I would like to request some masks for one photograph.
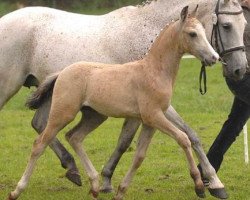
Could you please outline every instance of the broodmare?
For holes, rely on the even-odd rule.
[[[203,197],[204,191],[204,186],[198,169],[193,158],[190,140],[185,133],[177,128],[165,117],[164,113],[169,106],[181,58],[184,53],[189,53],[206,62],[207,65],[212,65],[219,59],[219,55],[216,53],[207,40],[203,26],[194,16],[195,12],[188,16],[188,5],[181,11],[181,19],[171,24],[162,30],[159,36],[153,44],[149,52],[143,59],[136,61],[123,64],[108,64],[84,62],[78,62],[67,67],[60,73],[53,76],[42,84],[29,100],[28,105],[33,108],[37,108],[51,92],[52,94],[52,100],[51,107],[47,124],[44,130],[34,143],[30,159],[25,171],[15,190],[10,194],[9,199],[13,200],[18,198],[27,185],[37,160],[41,156],[45,149],[56,136],[60,130],[73,120],[79,111],[83,112],[83,117],[78,125],[78,131],[69,133],[66,137],[73,148],[78,155],[89,177],[91,188],[90,190],[94,198],[97,198],[99,191],[99,179],[98,174],[83,148],[81,143],[89,132],[90,126],[92,130],[98,127],[100,121],[104,121],[108,116],[127,118],[136,118],[142,121],[142,132],[139,138],[137,148],[132,166],[121,183],[115,198],[117,200],[122,199],[126,190],[129,185],[136,170],[141,164],[145,156],[148,147],[156,129],[158,129],[172,137],[183,149],[186,155],[191,176],[194,182],[197,195]],[[95,123],[90,123],[87,130],[88,119],[100,119]]]
[[[0,20],[0,84],[1,88],[0,95],[0,108],[23,86],[38,86],[49,74],[61,70],[68,65],[78,61],[83,60],[110,63],[123,63],[138,59],[144,55],[151,44],[164,25],[172,20],[177,18],[181,8],[187,5],[194,6],[199,3],[198,17],[205,26],[206,34],[209,38],[211,37],[213,22],[212,18],[217,4],[219,4],[220,10],[232,13],[239,12],[241,8],[237,1],[233,0],[202,0],[194,1],[195,5],[191,5],[194,0],[178,0],[174,1],[166,0],[157,0],[143,6],[134,7],[132,6],[122,8],[101,16],[90,16],[70,13],[48,8],[34,7],[21,9],[4,16]],[[242,14],[232,15],[227,15],[223,14],[218,16],[218,26],[220,29],[221,42],[218,47],[223,43],[225,50],[243,45],[243,33],[245,25],[245,20]],[[80,177],[73,158],[60,143],[56,138],[50,145],[60,159],[63,167],[68,169],[66,176],[76,184],[81,185]],[[245,70],[246,64],[245,54],[242,50],[238,50],[226,55],[222,59],[227,63],[225,73],[225,75],[237,78],[241,77]],[[205,176],[209,178],[210,184],[210,188],[217,188],[217,177],[206,157],[197,138],[194,134],[188,134],[201,163]],[[126,145],[120,146],[119,144],[108,165],[103,170],[104,182],[103,190],[107,191],[111,189],[111,177],[115,167],[119,159],[129,144],[127,141]],[[39,134],[45,127],[50,106],[50,100],[48,100],[37,110],[34,118],[32,124]],[[122,130],[122,134],[132,139],[141,122],[131,119],[127,119]],[[176,125],[185,130],[188,129],[180,123],[178,116],[172,106],[166,113],[176,120]],[[121,137],[119,143],[124,142],[126,138]],[[77,127],[70,131],[77,131]],[[229,23],[233,29],[228,28]]]
[[[226,78],[226,82],[229,88],[233,93],[235,95],[231,110],[227,120],[224,123],[218,135],[209,150],[207,156],[209,160],[217,172],[219,170],[223,160],[224,155],[239,135],[250,116],[250,74],[248,71],[242,80],[238,81]],[[250,23],[248,23],[245,30],[244,37],[244,43],[246,47],[246,53],[249,66],[250,64]],[[243,7],[245,17],[248,22],[250,22],[250,0],[240,0]]]

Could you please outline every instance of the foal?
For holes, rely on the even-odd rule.
[[[36,162],[45,149],[56,136],[59,131],[74,119],[77,114],[80,110],[84,113],[84,117],[78,125],[80,131],[69,133],[67,136],[68,141],[79,156],[82,163],[90,179],[92,196],[96,198],[99,191],[99,184],[98,173],[93,166],[83,148],[81,143],[90,129],[96,129],[95,125],[86,126],[85,119],[92,120],[105,120],[107,116],[129,118],[137,118],[142,120],[144,133],[140,135],[136,152],[133,164],[120,186],[117,194],[115,198],[117,200],[122,198],[136,170],[143,161],[148,146],[156,128],[175,139],[185,152],[190,170],[191,177],[193,178],[197,195],[202,195],[204,191],[204,187],[200,175],[192,155],[191,144],[186,134],[178,129],[165,117],[164,113],[170,104],[173,88],[182,55],[185,53],[189,53],[197,57],[208,65],[214,64],[217,60],[219,56],[210,45],[206,38],[204,29],[199,21],[192,15],[188,16],[188,7],[184,7],[181,13],[181,19],[173,23],[164,29],[153,44],[148,54],[141,60],[120,65],[111,65],[99,63],[80,62],[72,65],[66,68],[60,73],[53,76],[42,84],[34,94],[29,104],[39,106],[47,96],[48,97],[53,88],[52,103],[48,121],[46,128],[34,143],[30,160],[24,173],[15,190],[9,195],[9,200],[17,199],[26,186],[31,175]]]

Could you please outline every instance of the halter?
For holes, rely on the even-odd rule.
[[[228,65],[223,61],[223,57],[228,54],[235,52],[233,51],[238,51],[240,50],[245,51],[245,47],[244,45],[242,46],[233,47],[228,49],[225,49],[222,39],[218,21],[218,16],[222,14],[229,15],[238,15],[243,13],[243,12],[242,8],[240,11],[235,12],[225,11],[221,11],[219,10],[220,6],[220,0],[218,0],[217,3],[215,10],[216,21],[213,25],[213,27],[211,37],[211,45],[217,49],[218,53],[220,56],[220,60],[221,60],[223,65]],[[206,83],[206,70],[205,65],[203,62],[201,67],[199,83],[200,83],[200,92],[203,96],[205,94],[207,90]],[[202,79],[204,79],[204,92],[201,85],[201,84]],[[222,50],[220,52],[219,43],[220,45]],[[215,44],[213,46],[213,36],[214,38],[214,42]]]

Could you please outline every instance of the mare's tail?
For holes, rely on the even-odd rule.
[[[30,109],[37,109],[43,104],[45,100],[49,98],[52,94],[53,89],[56,81],[59,75],[59,73],[55,73],[57,74],[54,74],[45,79],[45,80],[38,88],[28,99],[26,102],[26,106]]]

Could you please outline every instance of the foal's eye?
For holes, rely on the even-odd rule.
[[[193,38],[197,37],[197,33],[195,32],[191,32],[190,31],[189,36]]]
[[[228,30],[227,31],[231,29],[231,27],[232,27],[230,23],[224,23],[226,24],[222,24],[222,28],[223,26],[224,30]]]

